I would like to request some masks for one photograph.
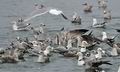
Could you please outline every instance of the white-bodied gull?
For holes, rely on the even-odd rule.
[[[13,30],[17,31],[20,30],[18,31],[24,30],[28,30],[28,25],[29,27],[30,23],[25,23],[24,20],[20,19],[22,20],[19,19],[18,21],[14,21],[12,22],[13,24]]]
[[[93,18],[93,27],[98,28],[104,27],[106,22],[98,23],[96,18]]]

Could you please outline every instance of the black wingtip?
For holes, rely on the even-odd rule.
[[[91,36],[93,32],[93,30],[87,35]]]
[[[118,34],[112,38],[113,40],[117,37],[118,37],[119,34]]]
[[[68,18],[62,13],[61,12],[62,17],[66,20],[68,20]]]
[[[103,64],[112,65],[110,62],[111,61],[102,61]]]
[[[64,30],[64,26],[63,29],[62,27],[60,31],[63,31]]]
[[[111,63],[107,63],[105,64],[112,65]]]
[[[118,32],[120,32],[120,29],[114,29]]]

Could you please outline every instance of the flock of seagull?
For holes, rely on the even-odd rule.
[[[13,30],[16,31],[32,31],[34,40],[33,38],[32,42],[28,37],[23,38],[19,37],[16,37],[15,41],[12,41],[9,46],[10,47],[6,48],[0,49],[0,63],[17,63],[23,61],[25,61],[25,57],[23,56],[31,56],[31,57],[35,56],[39,58],[36,61],[36,62],[41,63],[46,63],[51,62],[51,59],[50,59],[52,55],[57,53],[65,57],[75,57],[77,60],[77,65],[80,66],[85,66],[86,68],[86,72],[105,72],[104,68],[99,67],[104,64],[109,65],[113,65],[109,62],[111,61],[103,60],[103,58],[110,57],[119,56],[120,54],[120,43],[116,43],[115,38],[119,36],[120,35],[117,35],[111,38],[109,38],[106,32],[102,32],[102,38],[100,39],[94,36],[93,34],[93,30],[85,29],[78,29],[67,31],[66,31],[64,27],[60,29],[58,33],[56,33],[54,37],[42,38],[46,35],[45,34],[44,28],[46,25],[42,23],[38,26],[40,28],[38,29],[37,29],[31,26],[31,23],[28,23],[28,21],[38,16],[40,16],[47,13],[54,15],[59,15],[65,19],[66,20],[70,21],[71,23],[81,25],[81,17],[75,12],[72,18],[71,19],[66,16],[62,11],[51,7],[47,7],[43,5],[35,4],[36,10],[37,11],[32,12],[32,15],[34,16],[24,19],[21,18],[17,20],[19,21],[14,21],[13,24]],[[98,23],[96,18],[93,18],[93,23],[92,27],[97,29],[98,28],[105,28],[106,24],[112,19],[110,11],[108,11],[107,6],[107,1],[105,0],[98,0],[98,7],[103,11],[104,17],[103,15],[104,21],[100,23]],[[86,3],[83,4],[83,11],[86,13],[91,13],[92,11],[93,6],[86,2]],[[101,43],[105,44],[109,46],[110,46],[111,50],[106,50],[99,46]],[[38,10],[40,13],[36,15],[33,15],[33,14],[37,12]],[[115,30],[119,33],[120,32],[119,28]],[[120,72],[120,66],[118,71],[119,72]]]

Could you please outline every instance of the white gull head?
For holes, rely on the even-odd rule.
[[[13,30],[18,30],[17,22],[15,21],[12,22],[13,26]]]
[[[94,27],[97,23],[97,19],[95,18],[93,18],[93,25]]]
[[[44,55],[47,56],[49,55],[52,48],[51,46],[47,46],[45,50],[44,51]]]
[[[88,44],[87,41],[82,41],[81,46],[82,47],[87,47]]]
[[[77,65],[79,66],[83,66],[85,63],[85,61],[83,59],[83,54],[80,52],[77,53],[78,57],[78,61]]]
[[[42,52],[40,52],[37,62],[43,63],[44,61],[45,63],[44,53]]]
[[[87,41],[82,41],[82,43],[80,51],[82,52],[86,52],[87,51],[86,48],[88,44]]]
[[[104,53],[106,52],[101,49],[103,48],[98,48],[97,51],[97,55],[96,53],[95,58],[100,59],[102,58],[102,51]]]
[[[102,32],[103,37],[102,38],[103,42],[106,38],[107,40],[107,33],[106,32]]]
[[[77,13],[75,11],[74,14],[72,18],[75,19],[77,17]]]

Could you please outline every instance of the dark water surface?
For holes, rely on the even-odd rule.
[[[32,26],[36,27],[42,22],[46,24],[46,29],[49,30],[57,30],[63,28],[61,27],[65,27],[66,31],[67,29],[76,28],[86,28],[92,25],[92,19],[93,15],[95,17],[100,21],[102,20],[102,10],[101,10],[96,7],[97,5],[97,0],[0,0],[0,47],[6,47],[11,40],[18,36],[22,37],[31,36],[31,33],[29,32],[16,32],[12,31],[12,26],[11,22],[15,20],[20,17],[27,17],[34,9],[33,5],[36,3],[43,4],[47,5],[48,6],[57,8],[61,10],[69,17],[71,17],[75,10],[82,18],[82,25],[74,25],[60,17],[61,16],[57,16],[46,14],[36,18],[30,21],[32,24]],[[77,64],[77,60],[73,58],[69,59],[70,58],[62,58],[58,56],[60,55],[55,55],[51,58],[51,62],[47,64],[43,64],[35,63],[36,59],[37,58],[27,58],[27,61],[25,62],[21,62],[17,64],[1,64],[0,67],[0,72],[84,72],[84,67],[78,67]],[[107,26],[106,29],[94,29],[94,33],[96,36],[100,36],[101,35],[101,31],[105,31],[110,35],[108,36],[113,36],[117,34],[119,34],[113,29],[115,28],[119,28],[120,30],[120,0],[108,0],[108,9],[111,10],[113,19]],[[104,65],[102,67],[109,72],[117,72],[118,68],[118,67],[120,64],[120,57],[108,57],[110,58],[106,58],[106,60],[111,60],[112,66],[108,66]],[[82,3],[86,1],[90,1],[89,2],[94,5],[93,12],[93,13],[88,14],[84,14],[82,6]],[[115,40],[120,41],[120,37],[119,37]],[[103,48],[110,48],[108,47],[103,45]]]

